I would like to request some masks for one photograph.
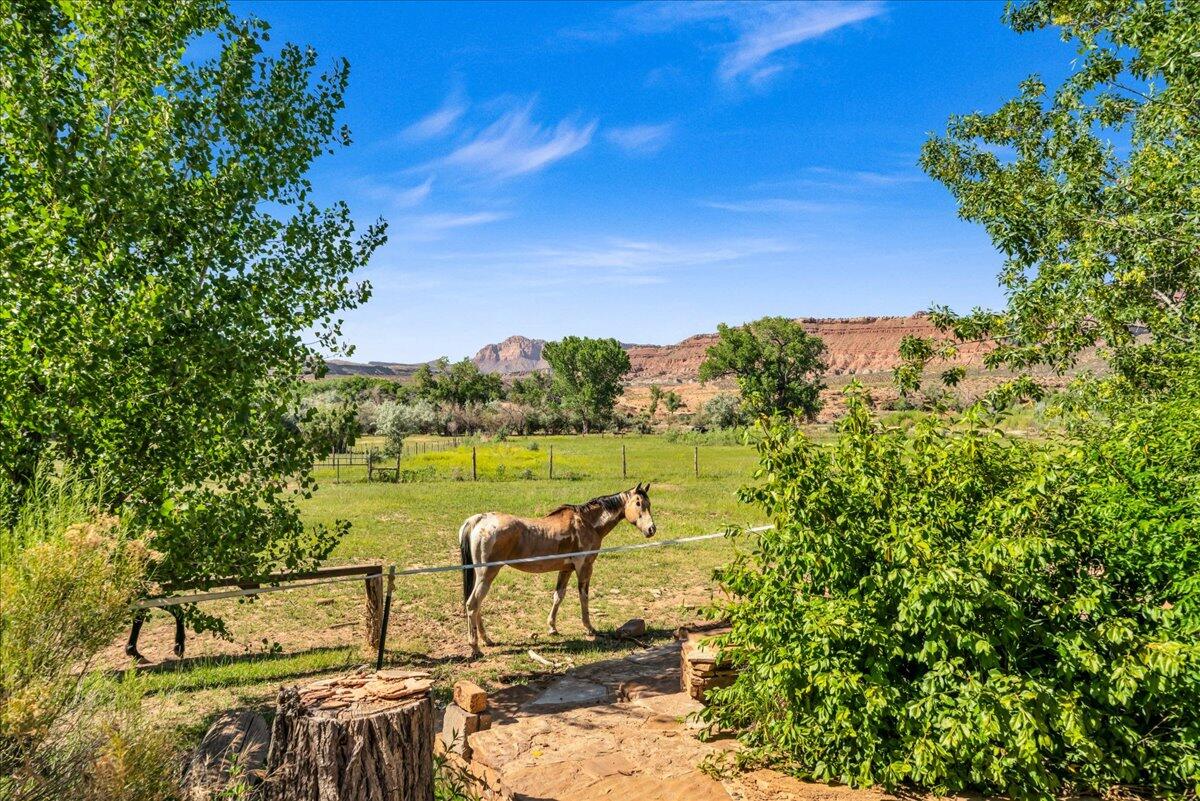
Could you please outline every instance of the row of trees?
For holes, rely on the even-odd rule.
[[[1010,298],[1006,308],[959,314],[936,309],[943,340],[907,340],[897,380],[908,392],[937,383],[926,368],[967,340],[991,340],[988,365],[1014,369],[1018,376],[960,416],[929,416],[910,431],[883,426],[855,387],[836,443],[821,447],[777,418],[760,429],[761,481],[742,493],[776,524],[717,574],[732,599],[714,611],[733,620],[725,646],[742,671],[733,687],[713,692],[706,713],[714,723],[743,732],[744,758],[774,761],[801,775],[859,786],[917,786],[945,794],[980,792],[1021,799],[1136,792],[1159,797],[1194,797],[1200,789],[1200,230],[1195,191],[1200,177],[1200,5],[1182,2],[1035,0],[1008,6],[1007,21],[1018,32],[1054,27],[1080,47],[1077,71],[1055,90],[1033,76],[998,111],[957,116],[922,151],[923,168],[953,191],[962,217],[983,224],[1007,262],[1000,278]],[[1041,394],[1029,367],[1069,368],[1082,350],[1099,345],[1112,368],[1109,378],[1082,378],[1056,403],[1066,431],[1037,440],[1005,435],[995,414],[1017,399]],[[939,379],[952,385],[962,374],[951,367]]]
[[[555,433],[576,430],[586,433],[600,427],[649,430],[660,408],[673,418],[685,405],[678,393],[651,384],[649,407],[640,415],[619,414],[616,408],[630,364],[628,355],[616,340],[569,337],[546,344],[544,352],[552,371],[515,379],[506,385],[500,375],[481,372],[470,358],[453,363],[444,358],[420,367],[410,384],[360,377],[308,384],[303,427],[317,448],[345,451],[363,431],[384,435],[397,446],[410,434]],[[718,342],[710,348],[699,374],[704,381],[733,376],[740,387],[740,399],[720,394],[689,415],[690,422],[699,429],[738,427],[757,417],[774,415],[811,421],[820,409],[825,347],[820,339],[806,333],[796,321],[774,316],[739,327],[721,326]]]

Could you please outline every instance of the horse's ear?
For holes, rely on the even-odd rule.
[[[641,482],[640,482],[636,485],[635,490],[634,489],[635,494],[639,494],[644,491],[643,490]]]
[[[650,484],[651,483],[647,482],[643,490],[643,493],[648,496],[650,489]]]

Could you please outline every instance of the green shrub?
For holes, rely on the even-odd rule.
[[[742,670],[734,686],[712,693],[709,720],[741,731],[751,756],[781,762],[800,775],[861,786],[914,784],[941,792],[979,791],[1029,799],[1129,785],[1169,794],[1196,793],[1200,783],[1200,384],[1195,372],[1172,397],[1116,404],[1070,439],[1036,443],[1008,437],[976,408],[950,424],[928,415],[907,430],[880,425],[855,387],[836,443],[822,448],[788,426],[770,428],[759,442],[761,483],[742,492],[777,525],[717,575],[732,599],[718,610],[733,621],[725,648]]]
[[[126,537],[118,519],[96,512],[101,495],[95,488],[75,480],[41,478],[26,495],[12,527],[0,531],[0,797],[22,801],[69,798],[79,801],[157,801],[174,793],[174,762],[168,741],[140,720],[140,697],[131,675],[119,686],[90,672],[96,654],[115,640],[129,620],[129,606],[143,590],[143,574],[153,554],[142,541]]]

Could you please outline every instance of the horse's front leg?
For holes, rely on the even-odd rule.
[[[580,601],[582,622],[588,634],[595,636],[596,632],[590,621],[589,604],[590,581],[594,558],[593,556],[576,569],[577,579]]]
[[[553,635],[559,635],[556,625],[556,619],[558,611],[565,594],[569,579],[574,569],[573,567],[568,567],[561,570],[558,575],[556,586],[553,596],[552,607],[549,615],[548,624],[548,632]]]

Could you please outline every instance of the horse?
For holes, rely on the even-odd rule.
[[[634,489],[599,497],[582,504],[564,504],[542,518],[530,519],[494,512],[472,515],[461,525],[459,533],[461,564],[467,565],[532,557],[545,557],[599,549],[604,537],[624,519],[632,524],[647,538],[654,536],[656,528],[651,512],[648,482],[644,487],[639,483]],[[582,622],[589,635],[597,634],[590,621],[588,605],[590,580],[596,554],[520,563],[512,566],[529,573],[558,572],[548,623],[549,634],[557,635],[556,617],[572,572],[576,575],[581,607]],[[463,597],[468,626],[468,642],[475,657],[482,654],[479,644],[480,635],[487,646],[494,645],[483,625],[481,607],[500,566],[463,568]]]

